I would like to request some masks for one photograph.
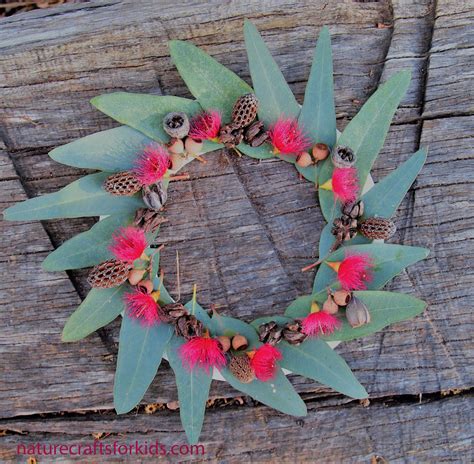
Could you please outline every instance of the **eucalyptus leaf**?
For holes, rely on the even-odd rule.
[[[169,42],[171,57],[180,74],[190,91],[204,109],[216,109],[221,111],[224,123],[230,121],[231,114],[233,106],[237,99],[244,94],[252,92],[252,88],[233,72],[218,62],[203,51],[190,43],[176,40]]]
[[[367,290],[373,290],[380,289],[389,281],[401,272],[404,268],[417,262],[427,257],[429,250],[419,247],[406,246],[381,243],[349,246],[338,249],[327,257],[327,261],[332,262],[342,261],[346,253],[365,254],[369,255],[374,264],[373,271],[373,278],[371,282],[367,283]],[[320,266],[316,275],[313,287],[313,293],[320,291],[329,286],[333,288],[339,288],[336,274],[324,261]]]
[[[163,120],[166,115],[171,112],[184,112],[190,117],[202,110],[198,102],[184,98],[172,96],[161,96],[144,94],[121,92],[115,92],[94,97],[91,102],[97,109],[119,122],[137,130],[149,137],[159,142],[164,143],[168,142],[170,138],[163,129]]]
[[[299,122],[309,136],[310,135],[314,142],[323,143],[332,148],[336,141],[336,116],[334,98],[333,69],[331,42],[329,30],[326,26],[321,30],[317,44],[314,53],[313,61],[308,82],[306,88],[304,101],[299,118]]]
[[[280,315],[276,315],[274,316],[266,316],[258,318],[253,321],[252,321],[250,325],[258,332],[258,329],[260,325],[273,321],[275,322],[279,325],[284,325],[287,323],[292,321],[293,320],[289,317],[284,316]]]
[[[282,116],[296,118],[300,112],[300,108],[294,96],[278,66],[273,58],[255,26],[246,19],[244,26],[244,34],[249,64],[250,72],[255,93],[259,101],[258,114],[260,120],[268,127]]]
[[[47,271],[60,271],[90,267],[105,261],[113,257],[109,250],[109,246],[112,235],[117,228],[132,223],[133,219],[133,214],[110,216],[98,222],[89,230],[79,234],[64,243],[49,255],[43,262],[42,267]]]
[[[178,391],[178,396],[180,407],[180,415],[182,424],[189,442],[193,444],[198,441],[204,419],[206,402],[209,395],[209,391],[212,380],[212,375],[204,370],[199,368],[189,370],[183,366],[179,354],[179,350],[185,339],[173,336],[168,346],[167,353],[168,360],[175,374]]]
[[[164,351],[173,333],[172,325],[162,324],[150,326],[144,326],[124,313],[120,331],[118,357],[114,385],[114,406],[119,415],[130,411],[140,402],[154,378],[159,368]]]
[[[101,289],[93,288],[82,303],[68,319],[62,333],[62,340],[66,342],[76,341],[84,338],[112,321],[123,311],[124,307],[123,297],[126,287],[126,285],[116,287],[107,289]]]
[[[365,389],[358,381],[345,361],[332,349],[328,346],[326,342],[316,338],[307,338],[301,345],[291,345],[283,341],[279,346],[283,356],[280,365],[293,373],[298,374],[317,381],[332,388],[337,391],[353,398],[359,399],[366,398],[368,395]]]
[[[296,318],[305,317],[309,313],[312,303],[315,302],[322,304],[326,300],[327,296],[327,290],[323,290],[319,292],[311,295],[307,295],[301,296],[296,299],[289,305],[284,314],[288,317],[292,318]]]
[[[427,154],[427,150],[422,148],[395,170],[376,184],[366,193],[361,197],[364,203],[365,217],[372,217],[376,216],[380,217],[389,218],[395,213],[407,192],[425,163]]]
[[[48,154],[52,159],[58,162],[66,165],[80,168],[100,170],[110,172],[117,172],[129,170],[133,168],[137,158],[149,144],[153,143],[153,140],[138,131],[126,126],[119,127],[95,133],[54,149]]]
[[[273,154],[271,146],[265,143],[259,147],[252,147],[246,144],[242,143],[238,145],[237,149],[244,154],[252,158],[259,159],[270,159],[276,156]]]
[[[392,118],[410,83],[410,71],[401,71],[387,81],[371,96],[358,113],[347,126],[339,138],[336,144],[349,146],[354,152],[357,158],[356,164],[359,180],[359,185],[364,185],[371,168],[385,140]],[[320,205],[324,216],[329,223],[333,220],[340,208],[340,203],[336,201],[332,192],[319,188],[319,195]],[[319,186],[331,178],[333,169],[332,164],[328,158],[322,165],[319,176]]]
[[[256,380],[246,384],[239,381],[235,378],[227,368],[220,370],[222,375],[228,383],[236,389],[250,396],[254,399],[286,414],[298,417],[304,416],[308,413],[304,402],[297,393],[292,385],[280,369],[278,369],[275,378],[269,381],[263,382]]]
[[[103,188],[103,183],[110,174],[106,173],[98,173],[86,176],[70,184],[59,191],[24,201],[13,206],[4,211],[4,220],[39,220],[59,218],[71,218],[132,213],[140,207],[144,207],[144,203],[138,195],[130,197],[124,196],[114,196],[106,192]]]
[[[342,328],[331,335],[323,337],[324,340],[331,341],[345,341],[363,337],[378,331],[391,324],[412,318],[423,312],[427,305],[425,302],[414,297],[406,294],[383,291],[358,291],[353,293],[367,306],[371,319],[370,323],[357,328],[352,328],[348,323],[345,317],[342,320]]]

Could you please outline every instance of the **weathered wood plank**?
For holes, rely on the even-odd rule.
[[[367,408],[356,406],[340,408],[320,408],[318,403],[309,403],[309,415],[302,419],[291,418],[264,407],[223,407],[209,410],[201,438],[204,454],[178,457],[180,462],[217,462],[236,463],[245,462],[268,463],[277,461],[284,463],[321,461],[329,463],[370,462],[438,462],[469,463],[473,432],[468,426],[472,404],[467,397],[460,396],[429,402],[393,404],[374,404]],[[0,458],[4,462],[19,462],[20,458],[16,455],[17,446],[40,443],[48,449],[49,445],[93,445],[93,433],[101,434],[100,444],[113,446],[115,440],[118,444],[151,443],[160,442],[171,454],[171,445],[186,443],[177,413],[164,410],[151,415],[141,414],[119,418],[110,414],[81,417],[2,421],[0,427],[15,433],[0,438]],[[77,462],[85,457],[66,456],[55,456],[54,462]],[[135,462],[146,457],[119,456],[120,462]],[[117,456],[95,456],[102,462],[117,462]],[[176,462],[177,457],[170,455],[158,458],[168,462]],[[36,453],[39,463],[43,459]]]

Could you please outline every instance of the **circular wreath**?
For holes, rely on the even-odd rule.
[[[52,159],[68,165],[102,171],[82,178],[58,192],[22,202],[4,211],[5,219],[18,220],[103,216],[96,225],[63,244],[46,258],[44,268],[52,272],[94,266],[87,279],[93,289],[65,324],[63,341],[76,341],[123,315],[114,389],[114,403],[118,413],[128,412],[141,401],[165,355],[176,375],[182,423],[190,442],[198,441],[211,381],[217,373],[238,390],[280,411],[297,416],[306,415],[306,407],[281,369],[309,377],[353,398],[364,398],[368,395],[342,359],[327,343],[363,337],[391,324],[422,313],[426,303],[411,296],[379,290],[395,275],[427,255],[427,249],[383,243],[396,232],[391,218],[427,158],[423,148],[371,188],[370,168],[382,146],[392,118],[411,80],[408,72],[400,72],[380,87],[341,133],[337,133],[333,91],[332,55],[328,28],[321,30],[302,107],[298,104],[255,27],[247,22],[243,28],[254,90],[232,72],[188,42],[171,41],[171,57],[196,100],[167,96],[114,93],[93,98],[92,105],[124,125],[82,138],[50,152]],[[320,207],[328,224],[322,229],[318,260],[301,270],[317,269],[312,294],[299,297],[282,314],[258,319],[249,324],[202,308],[197,302],[196,285],[191,302],[174,301],[164,286],[159,261],[161,247],[154,245],[166,216],[163,211],[169,183],[189,177],[178,173],[187,163],[219,148],[261,160],[275,157],[295,165],[301,176],[317,186]]]

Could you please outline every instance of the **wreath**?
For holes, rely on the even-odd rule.
[[[51,151],[50,158],[69,166],[98,170],[51,194],[27,200],[4,211],[7,220],[34,220],[96,216],[102,219],[89,230],[67,241],[45,259],[44,269],[54,271],[92,267],[88,279],[92,289],[64,326],[62,340],[69,342],[82,339],[122,315],[113,402],[117,413],[127,413],[139,404],[165,356],[175,374],[183,427],[191,444],[198,441],[212,377],[218,375],[246,395],[287,414],[305,416],[306,406],[285,375],[287,371],[311,378],[355,399],[367,398],[367,392],[329,343],[362,338],[393,323],[413,317],[425,310],[426,304],[413,296],[379,290],[406,267],[428,256],[427,249],[386,243],[396,230],[391,218],[426,160],[426,151],[421,149],[374,186],[369,172],[382,146],[393,116],[410,82],[410,72],[402,71],[390,78],[373,94],[341,134],[337,131],[333,89],[332,52],[328,28],[321,29],[302,107],[298,103],[255,27],[246,21],[244,32],[253,88],[194,45],[180,41],[170,41],[171,58],[195,99],[118,92],[94,97],[91,102],[99,110],[124,125],[90,135]],[[302,177],[317,187],[320,207],[327,222],[320,235],[319,259],[302,270],[317,268],[312,294],[299,297],[282,314],[258,319],[250,324],[200,307],[195,291],[190,302],[174,301],[166,289],[160,269],[160,247],[155,244],[166,215],[163,209],[170,182],[188,178],[178,172],[189,162],[220,148],[261,160],[277,157],[294,165]]]

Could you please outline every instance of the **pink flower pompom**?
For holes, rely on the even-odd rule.
[[[202,337],[194,337],[189,340],[180,347],[179,354],[183,363],[188,369],[192,370],[197,366],[209,373],[210,369],[214,367],[218,369],[223,368],[226,364],[226,359],[220,343],[217,339],[211,338],[207,335]]]
[[[112,243],[109,248],[110,252],[120,261],[131,262],[141,257],[148,245],[145,233],[142,229],[130,226],[119,229],[113,236],[112,239]]]
[[[140,320],[144,326],[150,326],[160,322],[158,311],[158,304],[153,297],[152,294],[148,294],[145,290],[139,289],[135,289],[133,292],[125,294],[124,299],[126,306],[128,315],[133,318]]]
[[[309,336],[315,336],[320,334],[325,335],[329,335],[341,326],[341,322],[334,316],[321,310],[316,312],[311,313],[302,320],[302,331]]]
[[[217,141],[221,125],[222,119],[221,113],[216,110],[210,110],[208,111],[202,112],[193,117],[190,122],[190,126],[189,137],[196,141],[209,140]]]
[[[369,255],[365,254],[347,254],[343,261],[339,263],[337,271],[338,279],[343,289],[347,291],[364,290],[367,288],[366,283],[370,282],[373,277],[371,269],[373,266],[373,262]]]
[[[281,352],[275,347],[269,344],[264,344],[258,348],[254,353],[250,352],[251,360],[251,366],[257,379],[261,381],[267,381],[275,377],[277,368],[276,361],[281,360],[282,356]]]
[[[302,129],[298,126],[298,122],[295,120],[290,118],[286,119],[280,118],[276,123],[271,126],[268,134],[271,142],[274,148],[274,153],[276,154],[280,153],[284,155],[298,155],[311,145],[311,141],[305,136]]]
[[[343,203],[352,202],[357,199],[359,189],[357,171],[355,167],[350,167],[346,168],[335,168],[332,175],[332,189],[335,196],[337,198]]]
[[[152,144],[145,148],[142,155],[137,161],[135,166],[134,173],[138,180],[144,185],[151,185],[161,180],[170,166],[170,155],[166,148],[158,144]]]

